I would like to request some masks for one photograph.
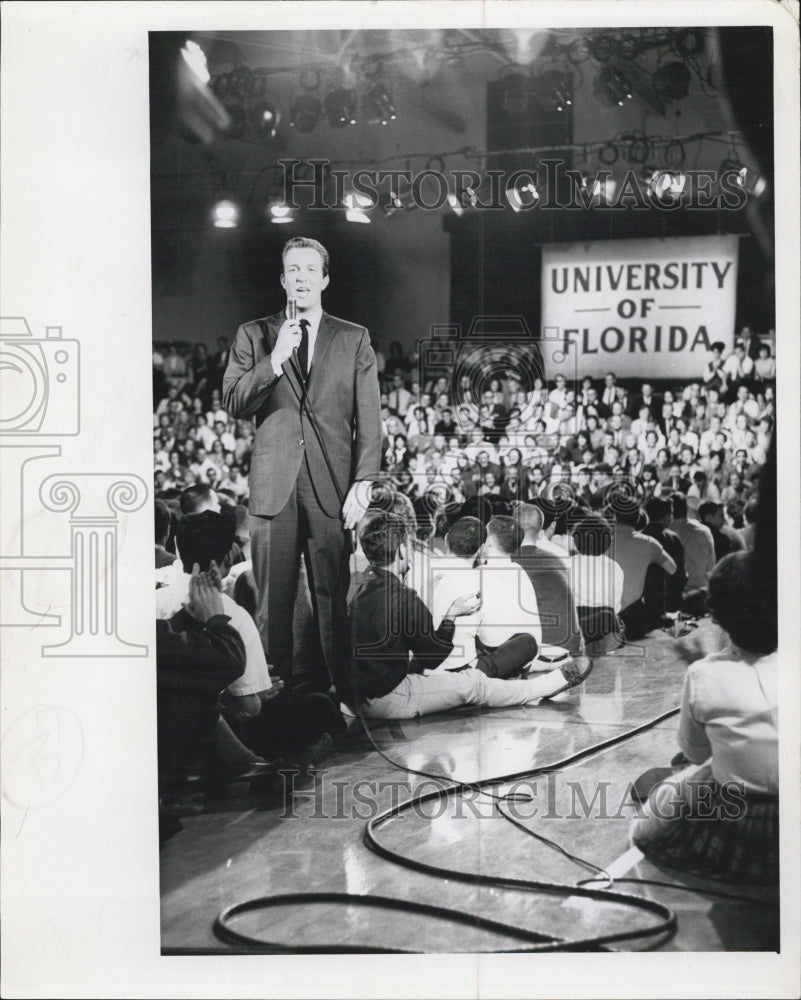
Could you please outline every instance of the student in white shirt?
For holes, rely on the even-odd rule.
[[[482,604],[475,613],[455,619],[452,650],[437,669],[459,669],[465,666],[473,666],[489,676],[504,678],[519,675],[524,667],[536,656],[539,644],[535,636],[525,631],[519,631],[491,648],[476,639],[478,630],[486,631],[491,624],[485,617],[495,609],[495,602],[488,594],[486,599],[482,591],[482,570],[475,566],[480,549],[486,545],[488,533],[482,522],[475,517],[461,517],[451,528],[446,537],[448,555],[433,560],[431,565],[434,578],[432,620],[437,629],[455,600],[466,595],[481,595]],[[506,613],[500,621],[507,621]]]
[[[708,609],[725,634],[723,648],[693,663],[686,673],[678,734],[682,756],[691,765],[652,787],[643,817],[632,824],[633,843],[654,860],[703,874],[743,881],[778,881],[778,643],[775,584],[753,553],[737,552],[724,557],[716,566],[709,583]]]

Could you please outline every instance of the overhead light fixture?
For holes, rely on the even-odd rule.
[[[464,215],[464,208],[456,194],[452,193],[449,193],[447,199],[449,205],[452,210],[458,217]]]
[[[248,121],[251,129],[257,136],[271,138],[275,137],[281,114],[277,104],[269,99],[263,99],[252,105],[248,110]]]
[[[603,205],[607,204],[613,200],[617,189],[617,181],[612,177],[608,175],[608,172],[604,171],[601,176],[596,177],[591,186],[590,190],[592,198],[594,204]]]
[[[397,113],[388,89],[383,82],[376,82],[369,89],[366,97],[368,112],[368,119],[371,124],[377,124],[386,125],[397,118]]]
[[[290,126],[296,128],[300,133],[308,134],[312,132],[322,117],[322,104],[320,100],[315,94],[307,93],[302,93],[295,98],[292,104]]]
[[[684,192],[687,179],[686,174],[676,170],[653,169],[645,173],[645,179],[649,195],[656,200],[663,202],[675,202],[679,200]]]
[[[343,201],[346,211],[346,221],[355,223],[368,224],[372,221],[365,210],[373,207],[373,201],[369,196],[356,192],[349,192],[344,196]]]
[[[271,223],[278,224],[292,223],[293,219],[292,209],[283,202],[277,201],[272,201],[268,207],[268,213]]]
[[[631,82],[620,70],[613,66],[605,66],[600,70],[595,82],[595,91],[601,93],[612,103],[621,107],[633,97]]]
[[[185,42],[184,46],[181,50],[181,56],[186,64],[200,83],[207,84],[211,78],[208,69],[206,56],[202,48],[194,41],[190,39]]]
[[[217,228],[236,228],[238,224],[240,211],[237,203],[229,192],[224,190],[219,190],[216,195],[212,210],[212,217],[213,225]]]
[[[573,104],[573,83],[570,74],[554,70],[548,70],[534,79],[534,93],[539,103],[547,109],[561,113]]]
[[[329,122],[333,128],[343,128],[349,125],[355,125],[357,121],[356,114],[356,107],[353,92],[344,88],[336,88],[327,94],[324,101],[325,111]]]
[[[733,156],[724,160],[720,167],[721,173],[736,173],[735,183],[745,191],[750,197],[759,198],[767,192],[768,184],[766,178],[756,169],[743,164],[740,160]]]
[[[512,181],[506,188],[506,197],[509,204],[515,213],[532,209],[539,201],[539,196],[533,176],[521,170],[518,175],[513,177]]]
[[[684,62],[672,61],[658,68],[653,75],[652,82],[655,91],[661,96],[670,100],[680,100],[688,95],[691,79],[690,71]]]

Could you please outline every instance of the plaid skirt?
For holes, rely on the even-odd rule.
[[[777,883],[779,878],[779,805],[777,796],[743,794],[744,810],[738,818],[726,818],[726,811],[732,808],[721,797],[720,787],[714,781],[709,783],[712,807],[717,814],[715,819],[694,818],[687,815],[660,823],[658,836],[639,839],[635,832],[634,843],[649,860],[699,876],[735,882],[768,884]]]

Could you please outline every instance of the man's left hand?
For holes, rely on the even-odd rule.
[[[350,530],[358,524],[365,515],[367,508],[365,502],[369,498],[370,492],[363,483],[357,482],[352,484],[343,504],[342,515],[345,530]]]

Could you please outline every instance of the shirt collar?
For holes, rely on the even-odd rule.
[[[310,330],[316,332],[319,328],[323,312],[322,307],[320,305],[315,309],[299,315],[299,319],[305,319],[309,322]]]

